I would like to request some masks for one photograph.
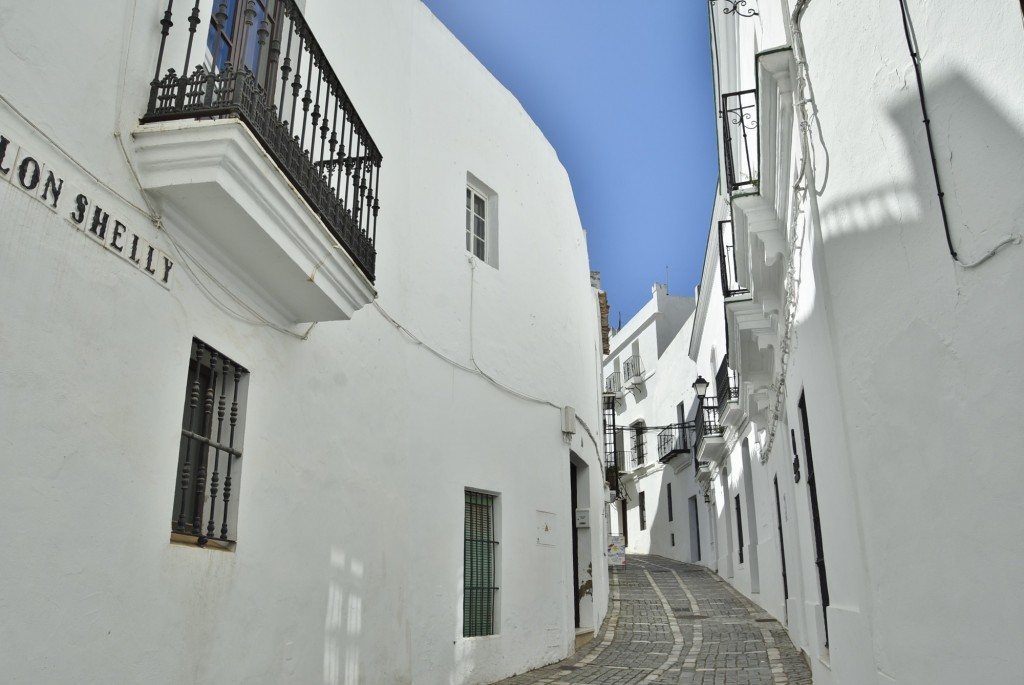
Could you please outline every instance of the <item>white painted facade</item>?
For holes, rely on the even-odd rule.
[[[0,134],[8,141],[0,186],[0,292],[5,314],[0,331],[0,529],[6,547],[0,566],[0,657],[6,682],[284,683],[445,685],[485,683],[560,659],[573,651],[575,641],[570,462],[577,466],[578,506],[595,512],[579,534],[580,626],[600,626],[608,600],[600,423],[600,330],[585,241],[567,175],[547,141],[518,104],[417,0],[306,0],[305,15],[383,155],[375,284],[366,280],[243,124],[228,120],[140,124],[156,62],[163,0],[61,4],[58,21],[52,5],[0,0]],[[239,427],[244,453],[235,483],[237,544],[231,551],[169,541],[191,341],[195,336],[248,368],[248,393]],[[498,590],[495,636],[462,637],[465,489],[497,494]],[[493,192],[498,259],[477,260],[466,251],[464,189],[472,176]],[[78,192],[110,214],[110,232],[102,243],[71,218]],[[152,274],[126,256],[133,236],[153,255]],[[17,175],[26,156],[44,164],[40,187]],[[65,182],[55,209],[44,194],[47,170]],[[561,417],[566,405],[575,409],[576,433],[563,435]],[[200,40],[206,36],[211,0],[200,1]],[[179,7],[174,31],[188,25]]]
[[[716,394],[715,374],[725,353],[737,377],[735,407],[715,400],[726,426],[722,437],[697,443],[701,487],[708,482],[718,548],[702,561],[781,621],[812,666],[815,684],[1011,682],[1024,667],[1018,644],[1024,636],[1016,570],[1024,558],[1024,525],[1017,492],[1024,468],[1012,455],[1024,432],[1012,397],[1024,378],[1020,355],[1024,316],[1011,302],[1024,288],[1024,194],[1024,91],[1016,86],[1023,57],[1021,6],[1009,0],[976,6],[906,0],[910,31],[919,54],[937,172],[943,191],[952,251],[947,244],[914,66],[898,0],[840,3],[770,0],[710,3],[715,92],[720,121],[729,121],[731,94],[751,90],[751,108],[719,130],[722,170],[687,355],[709,384],[708,399]],[[659,514],[636,549],[656,551],[668,524]],[[664,415],[676,398],[648,411]],[[744,533],[741,564],[738,522]]]

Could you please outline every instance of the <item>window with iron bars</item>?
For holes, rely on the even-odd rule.
[[[172,520],[172,540],[228,548],[236,542],[237,513],[237,485],[240,474],[245,403],[249,373],[246,369],[198,339],[193,339],[187,377]]]
[[[647,525],[646,516],[646,497],[645,492],[639,492],[639,499],[638,507],[639,511],[639,526],[640,530],[645,530]]]
[[[631,430],[632,446],[631,444],[632,467],[635,468],[644,464],[646,457],[645,453],[646,441],[646,427],[643,421],[638,421],[630,426]]]
[[[463,635],[467,637],[492,635],[496,633],[495,622],[497,591],[497,541],[495,530],[495,495],[465,490],[465,525]]]

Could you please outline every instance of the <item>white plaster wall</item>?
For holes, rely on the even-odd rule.
[[[805,385],[823,509],[830,590],[835,586],[830,618],[830,657],[836,680],[912,683],[997,682],[1015,678],[1024,663],[1018,645],[1024,633],[1019,617],[1024,608],[1013,571],[1024,557],[1021,508],[1015,485],[1024,473],[1019,461],[1007,457],[1024,436],[1013,399],[1024,378],[1018,349],[1024,323],[1019,307],[1007,307],[1006,295],[1024,291],[1021,246],[1012,246],[974,270],[953,265],[943,236],[914,78],[897,3],[875,1],[841,8],[812,4],[802,29],[817,84],[827,77],[830,88],[817,87],[823,138],[832,160],[827,190],[818,201],[819,232],[815,234],[793,372],[788,412],[793,419],[799,386]],[[950,3],[908,2],[922,56],[929,111],[954,245],[964,261],[976,260],[1008,233],[1020,233],[1024,224],[1024,95],[1016,84],[1023,55],[1019,2],[994,2],[981,13]]]
[[[950,260],[939,214],[914,73],[897,2],[874,0],[864,3],[810,3],[802,28],[821,128],[811,180],[821,193],[803,208],[810,226],[800,264],[800,305],[780,432],[766,469],[752,466],[760,548],[762,605],[779,617],[779,596],[767,598],[775,517],[771,476],[779,478],[789,580],[788,627],[796,643],[810,655],[816,683],[1002,682],[1020,673],[1021,606],[1013,572],[1024,555],[1017,483],[1022,475],[1020,461],[1005,457],[1023,437],[1011,394],[1020,384],[1019,343],[1024,326],[1019,307],[1008,306],[1007,294],[1022,291],[1022,247],[1014,244],[978,268],[964,269]],[[1024,95],[1016,86],[1023,55],[1020,4],[1005,0],[978,8],[908,0],[921,53],[936,152],[954,244],[963,262],[973,262],[1024,225]],[[777,25],[794,3],[761,3],[753,37],[739,25],[720,31],[721,92],[743,86],[744,64],[792,30]],[[828,649],[824,645],[806,479],[806,465],[796,404],[806,391],[831,599]],[[802,482],[792,482],[790,428],[796,428]]]
[[[370,305],[348,321],[318,324],[305,342],[237,320],[209,301],[181,269],[169,292],[118,260],[22,191],[1,182],[0,297],[5,304],[0,371],[0,532],[7,543],[0,594],[0,659],[11,682],[295,683],[482,683],[563,657],[573,647],[569,486],[569,447],[589,465],[590,502],[601,502],[603,482],[598,431],[599,332],[585,244],[568,180],[553,150],[515,101],[417,1],[308,2],[307,16],[384,156],[376,283],[382,308],[432,348],[542,402],[511,395],[480,376],[456,368],[398,332]],[[136,204],[142,203],[112,131],[131,131],[144,106],[155,61],[162,2],[112,3],[107,11],[70,3],[53,22],[49,7],[0,1],[0,93],[94,175]],[[193,334],[250,368],[243,477],[238,485],[239,544],[232,554],[167,543],[188,351]],[[461,638],[463,490],[468,487],[500,492],[500,629],[493,638]],[[485,180],[501,196],[501,269],[469,262],[464,251],[463,189],[468,171]],[[90,189],[170,255],[174,249],[142,214],[104,189],[1,102],[0,131],[60,168],[72,183]],[[596,555],[592,625],[600,625],[607,602],[606,564]],[[573,405],[582,423],[570,446],[562,441],[557,406]],[[555,514],[557,545],[536,545],[536,511]],[[600,555],[606,534],[596,515],[589,543]]]

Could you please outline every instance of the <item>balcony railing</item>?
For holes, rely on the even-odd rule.
[[[724,432],[724,428],[719,421],[719,414],[718,407],[705,401],[697,412],[695,422],[696,444],[697,448],[699,449],[703,441],[709,437],[720,437]]]
[[[645,464],[647,459],[646,428],[631,428],[632,434],[632,440],[630,450],[630,470],[634,469]]]
[[[619,456],[620,435],[616,425],[615,401],[613,397],[605,396],[603,409],[604,431],[605,479],[611,491],[617,495],[619,490],[619,475],[621,463]]]
[[[716,386],[718,403],[718,407],[724,408],[728,402],[737,402],[739,398],[738,374],[728,366],[728,354],[723,359],[716,376]]]
[[[623,375],[627,382],[635,377],[639,377],[642,378],[644,370],[640,356],[631,356],[624,361],[623,366]]]
[[[188,16],[174,17],[170,0],[162,20],[160,51],[143,124],[176,119],[236,118],[244,123],[372,283],[375,270],[375,237],[379,203],[378,189],[381,155],[294,0],[214,0],[213,15],[206,21],[200,17],[200,0],[196,0]],[[180,33],[171,35],[176,22]],[[183,61],[175,54],[179,45]]]
[[[723,297],[728,298],[733,296],[749,294],[749,290],[741,285],[738,279],[735,246],[735,234],[732,220],[719,221],[718,227],[719,231],[719,244],[720,268],[722,283]]]
[[[605,378],[604,389],[604,393],[618,393],[621,389],[622,385],[620,372],[613,372]]]
[[[673,424],[660,431],[658,435],[658,442],[659,460],[666,461],[677,454],[690,451],[687,433],[688,429],[686,424]]]
[[[728,190],[733,192],[746,187],[756,187],[759,181],[759,156],[757,110],[757,99],[755,89],[723,94],[721,115],[722,119],[724,153]]]

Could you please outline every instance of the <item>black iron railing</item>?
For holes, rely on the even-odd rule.
[[[738,277],[735,246],[735,232],[732,220],[719,221],[718,227],[719,231],[719,244],[720,268],[722,283],[723,295],[726,299],[733,296],[749,294],[749,290],[740,284]]]
[[[732,192],[742,188],[756,186],[759,181],[758,110],[755,89],[722,94],[722,110],[723,142],[728,190]]]
[[[183,59],[172,64],[168,40],[174,25],[173,0],[169,0],[162,21],[160,52],[143,123],[189,118],[232,117],[243,121],[332,233],[347,250],[372,283],[375,271],[375,237],[379,203],[378,189],[381,155],[294,0],[214,0],[213,15],[206,21],[200,17],[200,0],[196,0],[188,16],[178,20],[189,36],[172,36],[172,47],[180,46]],[[208,26],[208,32],[196,35],[200,26]]]
[[[732,14],[739,17],[749,18],[760,15],[755,7],[748,7],[748,0],[723,0],[723,6],[722,15],[728,15]],[[716,0],[711,0],[712,6]]]
[[[647,431],[646,426],[639,424],[635,424],[630,427],[631,433],[630,460],[630,468],[634,469],[645,464],[647,459],[647,454],[646,435]]]
[[[641,359],[639,356],[634,355],[626,359],[623,364],[623,376],[628,381],[635,377],[642,377],[644,371]]]
[[[622,385],[621,380],[621,373],[616,371],[611,373],[605,378],[604,391],[607,393],[616,393],[621,390]]]
[[[605,396],[603,410],[605,467],[605,477],[610,490],[617,495],[619,491],[619,475],[621,463],[618,451],[619,438],[616,423],[615,397]]]
[[[726,403],[739,401],[738,374],[728,366],[728,355],[725,355],[716,375],[716,386],[718,403],[718,407],[724,407]]]
[[[665,461],[678,454],[690,451],[687,433],[687,425],[680,423],[668,426],[658,433],[658,443],[659,459]]]
[[[719,423],[719,416],[718,407],[705,401],[698,409],[695,420],[696,446],[699,448],[703,440],[709,437],[718,437],[722,435],[724,431],[724,427]]]

